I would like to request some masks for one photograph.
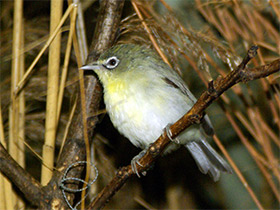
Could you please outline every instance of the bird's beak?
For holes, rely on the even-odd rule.
[[[80,68],[82,70],[93,70],[94,71],[95,70],[99,70],[100,68],[100,66],[96,63],[91,64],[85,65]]]

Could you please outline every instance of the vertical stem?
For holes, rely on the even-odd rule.
[[[23,91],[19,93],[18,102],[18,150],[18,161],[19,165],[23,168],[25,168],[25,148],[24,144],[25,138],[25,104],[24,91]],[[24,53],[21,53],[19,56],[20,67],[19,72],[19,79],[23,78],[24,72],[24,68],[25,64],[24,59]],[[21,20],[21,38],[20,36],[21,45],[20,43],[21,52],[23,52],[22,49],[24,49],[24,21],[22,17]],[[23,209],[25,208],[25,204],[23,200],[21,198],[19,201],[18,207],[19,209]]]
[[[4,175],[0,174],[0,209],[6,210],[13,209],[14,205],[13,206],[13,201],[11,196],[12,194],[12,186],[10,182]],[[4,137],[4,127],[2,118],[1,101],[1,97],[0,99],[0,143],[6,148],[7,148],[6,143]]]
[[[19,126],[18,122],[19,118],[19,99],[14,97],[13,92],[20,78],[20,69],[22,66],[21,62],[20,53],[22,48],[22,29],[23,29],[22,25],[23,21],[22,22],[23,16],[23,0],[14,0],[14,7],[13,40],[13,44],[12,51],[13,57],[12,61],[11,84],[11,101],[9,113],[9,152],[13,158],[17,161],[19,161],[19,156],[20,151],[19,144],[20,141],[19,136]],[[11,198],[13,203],[8,205],[13,205],[12,208],[18,208],[22,206],[18,197],[16,194],[10,194]]]
[[[45,51],[53,41],[55,38],[60,32],[59,32],[62,26],[68,17],[74,6],[72,3],[65,12],[59,23],[53,32],[48,39],[46,43],[40,51],[34,60],[28,68],[25,73],[21,80],[18,83],[14,91],[14,95],[16,96],[21,90],[23,86],[28,80],[28,79],[32,73],[34,67],[42,56]]]
[[[45,136],[45,143],[43,147],[43,151],[42,155],[43,161],[41,176],[41,184],[46,185],[52,177],[52,170],[54,162],[54,156],[55,144],[57,121],[57,107],[58,93],[59,77],[60,55],[60,46],[61,34],[57,34],[56,38],[55,38],[50,46],[49,52],[48,75],[47,105],[46,110]],[[62,15],[62,11],[63,1],[61,0],[51,0],[51,12],[50,35],[54,32],[60,21]]]

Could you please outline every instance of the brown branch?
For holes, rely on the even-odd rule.
[[[36,180],[19,165],[8,153],[1,143],[0,144],[0,171],[11,181],[23,192],[26,199],[33,205],[34,205],[38,206],[41,201],[42,203],[42,198],[47,199],[48,199],[48,196],[44,197],[45,193],[42,191],[41,184]]]
[[[97,19],[97,23],[95,29],[94,37],[90,46],[90,50],[91,54],[87,57],[87,62],[91,62],[92,60],[96,60],[102,52],[112,46],[116,38],[117,30],[121,19],[122,9],[124,5],[124,0],[120,1],[112,0],[108,0],[106,1],[102,1],[100,7],[99,15]],[[83,130],[78,130],[83,133],[84,140],[86,144],[86,157],[87,163],[85,181],[87,183],[90,175],[90,148],[89,139],[92,139],[92,134],[96,123],[98,119],[93,113],[97,112],[99,108],[100,100],[102,95],[101,90],[101,85],[95,77],[88,78],[84,84],[83,72],[79,72],[80,77],[81,107],[81,113],[79,123],[79,128],[83,128]],[[81,209],[84,209],[85,205],[84,199],[81,204]],[[85,195],[86,191],[84,190],[81,195],[82,199]],[[83,188],[87,186],[85,182]],[[89,118],[87,116],[95,116]],[[91,119],[87,122],[86,120]],[[85,98],[87,95],[87,99]]]
[[[258,48],[257,46],[253,46],[248,52],[246,56],[243,60],[241,64],[235,70],[231,72],[224,78],[220,77],[217,78],[216,81],[211,81],[209,84],[208,90],[203,93],[199,98],[192,108],[183,117],[170,127],[171,137],[174,138],[181,132],[193,124],[198,123],[203,116],[203,113],[207,107],[211,105],[220,95],[230,88],[236,84],[240,82],[244,82],[264,77],[279,71],[280,69],[280,59],[276,60],[269,64],[255,68],[246,68],[247,63],[255,56]],[[131,165],[119,169],[115,177],[111,181],[99,194],[94,201],[90,205],[89,209],[101,209],[123,185],[134,173],[132,172]],[[150,168],[152,164],[159,156],[170,142],[169,136],[168,138],[165,131],[164,134],[157,139],[157,141],[150,146],[146,153],[139,161],[142,166],[137,165],[137,169],[139,173],[144,172]]]
[[[269,74],[276,73],[278,70],[279,72],[280,64],[280,58],[279,58],[268,64],[258,67],[244,70],[243,73],[243,77],[241,78],[241,82],[247,82],[253,80],[259,79],[271,75]]]

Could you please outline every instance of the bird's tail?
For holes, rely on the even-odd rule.
[[[230,173],[232,173],[232,169],[228,164],[211,146],[206,140],[202,139],[203,140],[189,142],[185,145],[187,149],[191,152],[191,154],[195,160],[199,168],[202,173],[207,174],[207,173],[212,177],[214,181],[218,180],[220,176],[220,171]]]

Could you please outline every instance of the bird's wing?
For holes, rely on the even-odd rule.
[[[192,106],[197,100],[193,94],[191,92],[181,77],[173,70],[169,68],[168,74],[166,71],[164,76],[165,74],[164,81],[175,88],[178,88],[183,94],[187,96],[189,100],[190,106]],[[214,133],[214,129],[208,115],[205,115],[201,122],[202,127],[204,131],[207,135],[212,136]],[[165,68],[165,72],[166,70]]]

